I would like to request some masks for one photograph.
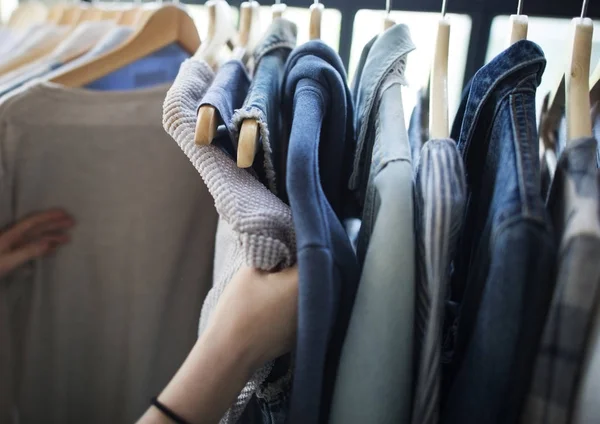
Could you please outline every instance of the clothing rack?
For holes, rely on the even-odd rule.
[[[468,82],[474,74],[485,62],[489,36],[493,18],[499,15],[512,15],[515,10],[515,2],[508,2],[504,0],[453,0],[449,6],[448,13],[468,14],[472,20],[472,34],[478,34],[477,38],[471,36],[465,72],[464,83]],[[384,10],[386,1],[370,2],[363,0],[327,0],[327,8],[338,9],[342,14],[339,54],[347,68],[349,63],[354,19],[357,12],[362,9],[378,8]],[[569,19],[580,14],[581,2],[566,2],[562,0],[527,0],[524,7],[523,13],[530,16],[538,16]],[[416,2],[412,0],[393,0],[392,11],[414,11],[440,13],[440,0],[423,0]],[[594,20],[600,19],[600,2],[590,2],[586,16]],[[301,7],[306,8],[313,2],[309,0],[286,0],[287,7]],[[203,4],[205,0],[189,0],[184,3]],[[237,0],[228,2],[233,6],[239,7],[241,0]]]

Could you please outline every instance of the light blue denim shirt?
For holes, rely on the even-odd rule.
[[[415,276],[415,248],[413,216],[413,170],[402,102],[402,88],[407,54],[414,49],[407,26],[397,25],[384,33],[373,43],[362,68],[358,72],[360,79],[355,85],[357,147],[350,187],[356,194],[363,209],[361,229],[358,242],[358,257],[363,266],[361,278],[339,364],[330,419],[332,424],[373,423],[408,423],[410,419],[412,397]]]

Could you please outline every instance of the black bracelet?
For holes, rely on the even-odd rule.
[[[166,416],[174,422],[178,424],[189,424],[188,422],[179,416],[174,412],[159,401],[158,401],[157,397],[153,397],[151,400],[151,404],[159,410]]]

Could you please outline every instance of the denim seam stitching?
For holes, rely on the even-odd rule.
[[[520,148],[522,143],[521,132],[518,127],[520,123],[516,121],[518,118],[516,109],[517,97],[522,101],[522,97],[520,97],[518,93],[510,95],[508,100],[510,105],[511,115],[511,123],[513,135],[513,148],[515,149],[518,184],[519,197],[521,202],[522,213],[527,216],[529,215],[529,209],[526,194],[523,189],[524,185],[524,173],[522,167],[522,153]],[[525,124],[527,136],[530,134],[527,121]]]
[[[516,66],[514,66],[496,77],[494,81],[488,88],[485,93],[477,102],[477,107],[473,116],[466,138],[465,151],[467,151],[470,145],[475,128],[480,116],[483,107],[492,93],[501,82],[511,74],[519,70],[535,64],[541,64],[544,59],[540,58],[523,62]],[[528,76],[537,74],[537,72],[531,72]],[[469,97],[473,86],[473,82],[469,91]],[[469,105],[469,99],[467,99],[467,110]],[[475,77],[477,79],[477,73]]]

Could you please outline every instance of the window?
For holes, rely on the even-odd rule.
[[[572,38],[571,19],[544,18],[538,17],[529,17],[528,34],[528,39],[540,45],[546,56],[547,64],[543,75],[541,84],[538,89],[536,103],[538,114],[540,113],[544,96],[555,88],[565,71],[569,58],[569,51]],[[509,16],[498,16],[493,20],[487,52],[486,64],[507,47],[509,30]],[[600,58],[600,24],[595,23],[592,49],[591,72]]]
[[[342,16],[339,10],[325,8],[322,20],[322,40],[337,51],[339,47],[341,22]],[[308,7],[304,8],[288,7],[283,16],[298,25],[298,45],[302,44],[309,40],[309,27],[310,13]],[[195,22],[202,40],[206,37],[206,30],[208,22],[208,17],[205,7],[201,5],[186,5],[186,9]],[[262,6],[260,9],[260,24],[263,32],[266,31],[272,20],[272,11],[270,6]],[[237,8],[233,7],[234,19],[238,19],[239,12]]]
[[[12,12],[18,5],[18,0],[0,0],[0,22],[4,22],[3,23],[7,22]]]
[[[403,89],[403,102],[407,124],[417,99],[417,93],[420,88],[426,85],[433,58],[437,23],[440,17],[440,13],[412,12],[391,12],[391,18],[396,22],[408,25],[416,49],[408,55],[406,74],[409,85]],[[447,14],[451,24],[449,70],[448,80],[449,108],[449,116],[451,123],[459,105],[471,32],[471,18],[467,15]],[[384,12],[380,10],[361,10],[357,13],[354,23],[350,62],[350,77],[354,75],[364,45],[373,37],[382,31],[383,25]]]
[[[330,9],[326,7],[323,12],[321,30],[321,39],[336,51],[339,49],[341,22],[342,18],[341,12],[336,9]],[[295,23],[298,28],[298,46],[309,41],[310,12],[308,7],[304,8],[292,7],[288,6],[284,14],[285,18]],[[272,12],[270,6],[262,6],[260,18],[263,29],[265,32],[272,19]]]

